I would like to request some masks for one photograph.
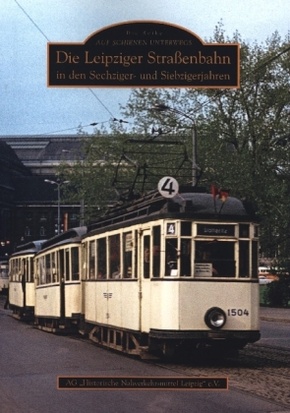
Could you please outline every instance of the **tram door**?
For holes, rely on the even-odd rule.
[[[65,317],[65,267],[66,269],[65,262],[65,252],[62,248],[59,252],[59,272],[60,292],[60,317],[63,321]]]
[[[23,295],[23,308],[27,307],[26,306],[26,282],[28,281],[27,276],[28,278],[27,263],[26,259],[22,259],[21,266],[21,284]]]
[[[142,232],[140,246],[141,250],[139,255],[140,257],[140,294],[139,294],[141,302],[139,307],[140,311],[141,331],[147,331],[150,325],[150,285],[151,261],[151,247],[151,231],[148,229]]]
[[[142,233],[141,240],[141,244],[140,242],[141,247],[140,258],[141,258],[140,262],[141,266],[140,270],[142,279],[148,279],[150,278],[151,258],[151,235],[150,230],[144,230]]]

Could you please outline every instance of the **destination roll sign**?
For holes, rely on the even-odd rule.
[[[182,27],[162,22],[148,21],[132,21],[106,27],[92,34],[82,43],[48,43],[48,87],[155,87],[238,88],[240,83],[240,44],[221,43],[204,43],[197,35]]]

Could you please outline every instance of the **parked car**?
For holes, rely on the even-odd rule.
[[[274,281],[274,279],[267,278],[266,276],[262,275],[260,276],[259,274],[259,284],[262,285],[268,284]]]

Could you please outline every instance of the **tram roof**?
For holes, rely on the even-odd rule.
[[[16,251],[10,256],[12,257],[25,254],[30,254],[37,253],[41,248],[43,244],[46,240],[37,240],[35,241],[31,241],[27,243],[23,244],[20,245],[16,247]]]
[[[257,221],[254,212],[247,207],[242,201],[234,197],[228,196],[225,201],[217,197],[215,198],[210,194],[204,191],[199,192],[193,187],[180,188],[179,194],[172,198],[165,198],[160,195],[158,191],[153,191],[138,199],[131,202],[116,204],[104,215],[97,221],[89,227],[89,231],[100,230],[106,227],[112,226],[121,227],[127,224],[141,222],[163,218],[196,219],[215,219],[221,221]]]
[[[72,228],[60,234],[59,234],[52,238],[44,242],[42,246],[42,250],[46,249],[52,246],[66,243],[71,242],[79,241],[83,235],[85,235],[87,231],[87,227],[86,226],[82,226],[80,227]]]

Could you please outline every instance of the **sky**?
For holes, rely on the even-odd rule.
[[[209,0],[205,2],[198,0],[62,0],[0,0],[0,135],[37,135],[76,134],[80,125],[86,133],[93,133],[92,123],[105,124],[112,118],[122,119],[119,105],[126,105],[130,94],[130,88],[116,88],[47,88],[47,42],[82,42],[93,33],[107,26],[130,21],[143,20],[160,21],[180,26],[194,33],[205,41],[211,37],[218,22],[222,20],[226,36],[231,37],[237,30],[244,41],[262,43],[276,31],[284,38],[290,33],[290,0]]]

